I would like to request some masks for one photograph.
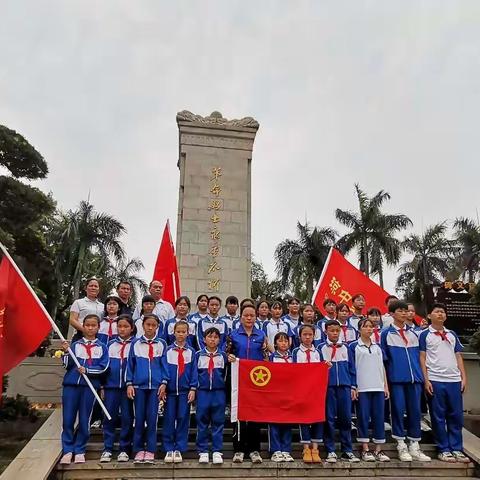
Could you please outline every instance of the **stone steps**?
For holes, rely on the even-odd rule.
[[[131,462],[125,463],[112,462],[108,464],[102,464],[91,460],[82,465],[58,466],[52,477],[57,480],[106,479],[123,480],[129,478],[139,479],[186,478],[245,479],[258,479],[282,477],[299,479],[317,477],[354,478],[414,478],[437,477],[449,478],[474,477],[475,472],[473,464],[449,464],[435,460],[431,462],[416,462],[406,463],[395,461],[387,463],[362,462],[355,464],[340,462],[334,465],[328,464],[307,465],[302,462],[284,463],[278,464],[268,461],[255,465],[248,461],[242,464],[234,464],[227,460],[223,465],[201,465],[197,462],[187,460],[180,464],[165,464],[158,459],[154,465],[138,465]]]

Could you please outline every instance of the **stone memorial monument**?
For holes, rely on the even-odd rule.
[[[199,294],[217,295],[224,299],[229,295],[236,295],[240,299],[250,296],[251,248],[251,165],[253,144],[260,124],[250,116],[239,120],[227,120],[217,111],[206,117],[183,111],[176,116],[179,132],[179,159],[180,179],[176,247],[181,279],[182,293],[189,296],[193,303]]]

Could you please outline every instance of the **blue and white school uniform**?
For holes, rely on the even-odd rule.
[[[175,316],[175,313],[172,306],[168,301],[162,300],[158,300],[156,303],[154,308],[152,312],[154,314],[164,323],[169,319]],[[132,319],[138,319],[141,315],[142,305],[137,305],[133,314]]]
[[[199,349],[205,348],[204,336],[204,332],[208,329],[214,327],[218,329],[220,333],[220,341],[218,347],[222,352],[225,348],[227,337],[229,330],[226,322],[219,317],[215,318],[208,316],[198,321],[197,329],[197,344]]]
[[[233,315],[225,314],[225,315],[221,317],[221,320],[225,321],[227,325],[229,333],[231,330],[232,332],[234,322],[238,321],[240,317],[237,315]]]
[[[364,315],[360,315],[352,314],[348,319],[348,323],[354,328],[355,328],[358,332],[359,328],[358,326],[360,321],[366,318]]]
[[[166,344],[163,339],[157,338],[150,340],[143,336],[134,341],[130,348],[126,374],[126,384],[135,387],[134,407],[135,411],[135,423],[133,439],[133,454],[143,450],[155,454],[157,447],[157,426],[159,401],[158,394],[160,386],[168,380],[168,371],[166,363]]]
[[[313,327],[315,332],[314,334],[314,338],[313,343],[316,349],[324,340],[324,337],[321,328],[317,326],[319,325],[313,324],[312,327]],[[301,341],[300,340],[300,328],[304,325],[303,323],[295,327],[295,328],[293,332],[293,347],[295,348],[299,346],[300,346]]]
[[[325,326],[328,321],[336,321],[336,319],[335,318],[331,318],[327,316],[325,316],[317,322],[317,326],[320,328],[324,339],[326,338],[326,335]]]
[[[317,443],[322,442],[324,425],[321,421],[313,424],[300,424],[300,442],[303,444],[309,444],[313,442]],[[320,352],[312,345],[309,349],[302,344],[292,351],[292,359],[293,363],[318,363],[322,361]]]
[[[352,354],[346,343],[339,342],[334,345],[328,338],[326,342],[320,345],[319,350],[322,360],[331,362],[332,366],[329,370],[329,376],[326,400],[326,419],[324,431],[325,446],[328,453],[335,451],[335,422],[337,424],[340,435],[341,448],[342,452],[352,452],[351,425],[352,409],[351,390],[354,386],[355,378]]]
[[[424,381],[419,358],[419,345],[418,338],[414,331],[405,327],[401,329],[393,324],[381,331],[381,346],[384,352],[386,361],[385,365],[390,388],[390,401],[392,424],[392,437],[398,440],[404,440],[406,435],[410,441],[419,441],[421,437],[420,423],[421,419],[421,398]],[[407,416],[404,424],[405,412]]]
[[[358,395],[357,412],[357,442],[367,443],[370,441],[368,433],[369,425],[370,421],[372,425],[373,442],[377,444],[385,443],[384,415],[385,399],[385,376],[383,352],[380,345],[376,343],[372,340],[370,345],[366,345],[360,337],[359,340],[350,344],[349,348],[352,352],[352,358],[354,366],[352,372],[355,376],[352,382],[357,388]]]
[[[190,405],[188,402],[188,393],[192,390],[196,390],[198,381],[197,371],[195,363],[195,352],[193,348],[187,345],[181,347],[174,343],[167,348],[166,355],[166,361],[169,375],[169,380],[164,382],[167,387],[167,397],[164,412],[163,427],[162,431],[163,437],[163,447],[166,452],[173,451],[178,451],[183,452],[187,450],[189,421],[190,421]]]
[[[274,452],[291,453],[291,444],[292,440],[291,425],[287,424],[268,424],[268,430],[269,450],[272,455]],[[293,362],[292,354],[289,351],[284,354],[282,354],[276,350],[270,354],[269,359],[271,362],[284,364]]]
[[[301,321],[301,317],[300,316],[297,318],[292,318],[289,314],[285,314],[287,315],[282,316],[282,320],[289,324],[290,327],[292,331]]]
[[[144,336],[143,321],[144,316],[143,313],[140,317],[135,320],[136,335],[136,338],[142,338],[140,337]],[[159,324],[156,331],[156,337],[159,338],[163,339],[164,337],[164,322],[163,320],[159,318]]]
[[[461,375],[456,354],[461,352],[463,348],[456,334],[452,331],[444,328],[443,332],[439,332],[431,326],[421,332],[419,339],[419,345],[420,351],[426,352],[426,366],[429,380],[433,389],[433,396],[428,395],[429,407],[433,433],[440,453],[458,451],[463,451],[462,429],[463,425],[463,403],[461,387]]]
[[[103,343],[108,346],[109,342],[118,336],[117,323],[117,317],[113,318],[107,317],[103,317],[101,321],[99,326],[99,330],[97,334],[97,338]]]
[[[270,319],[263,324],[262,328],[267,338],[268,345],[270,349],[275,349],[274,343],[274,339],[277,333],[281,332],[286,333],[289,339],[292,340],[293,334],[289,324],[281,319],[277,321]]]
[[[176,318],[172,318],[167,321],[164,328],[164,335],[163,337],[168,345],[172,345],[175,341],[174,327],[177,322],[182,321],[186,321],[188,325],[188,335],[186,340],[188,345],[192,347],[194,350],[197,349],[197,340],[196,335],[197,325],[194,321]]]
[[[67,354],[63,358],[66,371],[63,381],[63,391],[62,395],[63,415],[62,445],[63,453],[84,454],[90,433],[90,421],[95,401],[95,397],[85,381],[73,359]],[[105,373],[109,366],[108,348],[97,339],[90,341],[82,338],[71,345],[71,349],[82,367],[86,368],[86,374],[95,388],[100,388],[101,375]],[[75,423],[78,413],[78,428],[75,433]]]
[[[340,326],[341,330],[340,331],[339,341],[343,343],[349,344],[357,340],[359,336],[358,331],[355,327],[350,324],[349,320],[344,324],[342,324],[338,321],[337,321]]]
[[[203,349],[195,353],[195,364],[198,379],[196,405],[197,435],[196,445],[198,453],[209,453],[209,430],[211,430],[212,444],[212,452],[222,452],[223,446],[223,433],[225,420],[226,390],[227,357],[225,353],[217,349],[214,353]]]
[[[208,315],[208,313],[203,314],[197,311],[189,315],[188,319],[192,321],[197,325],[200,320],[206,318]]]
[[[104,418],[103,423],[104,445],[104,451],[112,452],[114,444],[116,421],[120,415],[121,426],[119,446],[120,452],[130,452],[132,444],[133,428],[133,401],[127,397],[126,388],[126,371],[130,349],[133,339],[122,340],[118,337],[110,341],[108,346],[108,350],[110,361],[110,367],[105,377],[103,384],[105,405],[112,418],[111,420]]]

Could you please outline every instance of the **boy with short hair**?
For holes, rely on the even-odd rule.
[[[423,379],[420,363],[418,336],[405,325],[407,317],[408,306],[406,302],[399,300],[389,302],[389,312],[393,319],[393,324],[382,331],[381,336],[381,345],[386,357],[386,369],[390,390],[392,425],[392,437],[397,440],[397,448],[400,461],[428,461],[432,459],[421,451],[419,443],[421,436],[421,430],[420,426],[421,418],[420,404],[422,391]],[[405,412],[407,416],[405,420],[407,437],[411,441],[408,448],[405,442],[405,435],[404,418]]]
[[[231,295],[226,298],[225,302],[226,314],[220,318],[225,321],[227,325],[230,332],[233,328],[234,322],[238,321],[239,317],[237,313],[239,305],[239,299],[235,296]]]
[[[419,342],[421,367],[425,378],[425,390],[428,400],[433,432],[438,449],[438,459],[447,462],[457,462],[468,463],[469,459],[463,452],[462,430],[463,424],[463,404],[462,395],[465,390],[467,380],[461,352],[463,348],[456,334],[452,331],[445,328],[446,314],[445,306],[440,303],[435,303],[430,310],[429,315],[431,325],[419,334]]]
[[[330,320],[336,320],[336,311],[337,303],[332,298],[326,298],[323,303],[323,307],[326,313],[324,317],[317,322],[317,326],[321,329],[323,335],[325,332],[325,324]]]
[[[351,433],[352,401],[356,399],[356,391],[354,365],[351,351],[346,344],[339,341],[341,328],[336,320],[330,320],[325,325],[327,338],[325,342],[319,345],[318,349],[322,360],[330,363],[328,386],[326,402],[326,420],[324,426],[324,442],[327,453],[326,463],[336,463],[337,457],[335,450],[335,424],[337,421],[342,452],[341,459],[352,463],[361,461],[353,453]]]
[[[365,298],[363,294],[359,293],[352,296],[352,303],[353,313],[349,319],[349,323],[357,330],[359,330],[358,325],[360,320],[365,318],[363,311],[365,307]]]

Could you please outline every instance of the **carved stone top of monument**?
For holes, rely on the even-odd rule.
[[[247,117],[240,119],[235,119],[229,120],[223,117],[221,113],[217,111],[212,112],[209,116],[203,117],[186,110],[177,113],[176,119],[177,123],[182,122],[192,122],[207,127],[218,127],[216,126],[235,127],[250,128],[258,130],[259,124],[253,117]]]

